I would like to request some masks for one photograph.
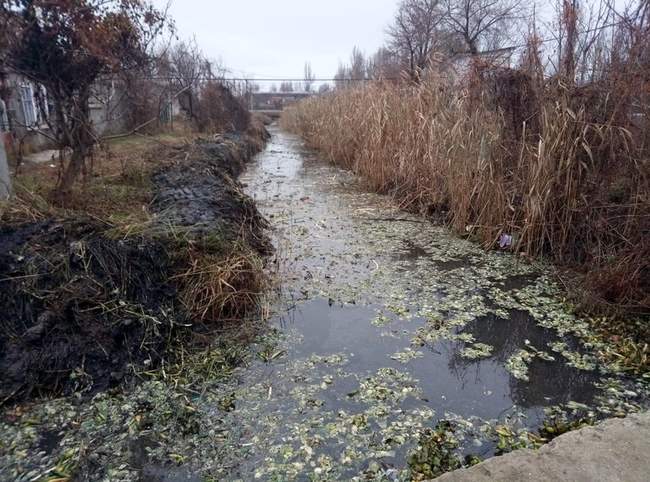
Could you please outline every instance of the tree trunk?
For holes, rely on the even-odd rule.
[[[95,141],[90,120],[89,103],[89,94],[86,93],[81,95],[72,115],[69,120],[71,124],[69,129],[70,135],[68,141],[72,151],[70,159],[53,193],[54,200],[63,201],[68,197],[75,182],[78,178],[84,167],[86,158],[90,155]]]
[[[57,186],[55,192],[55,197],[63,199],[69,196],[72,187],[79,176],[82,170],[87,154],[87,150],[85,146],[74,146],[72,152],[71,157],[69,162],[65,168]]]
[[[11,194],[11,185],[10,176],[6,154],[5,150],[4,141],[0,134],[0,201],[3,201],[9,198]]]
[[[478,53],[478,49],[477,45],[476,40],[470,39],[467,40],[469,51],[472,56],[476,56]]]

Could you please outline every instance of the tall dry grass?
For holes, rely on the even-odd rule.
[[[469,233],[487,246],[496,246],[503,233],[514,236],[513,250],[533,256],[547,255],[558,262],[578,266],[589,272],[588,280],[602,305],[648,314],[650,310],[649,282],[650,244],[650,198],[648,180],[649,147],[647,143],[648,113],[614,110],[624,99],[608,86],[568,87],[557,78],[537,83],[533,77],[519,71],[474,66],[470,78],[461,83],[442,74],[430,74],[420,85],[387,83],[342,90],[326,96],[306,100],[284,113],[282,126],[302,136],[310,146],[323,152],[331,161],[364,177],[375,191],[393,194],[404,208],[442,216],[456,232]]]

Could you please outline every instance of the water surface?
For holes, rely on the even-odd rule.
[[[502,423],[534,431],[546,416],[544,408],[569,404],[586,408],[603,403],[602,382],[610,370],[582,345],[587,325],[567,312],[559,299],[560,293],[545,269],[501,252],[489,252],[419,218],[399,211],[389,197],[369,193],[354,175],[336,168],[305,148],[299,139],[275,129],[270,146],[249,168],[242,181],[270,221],[276,253],[272,271],[280,282],[272,323],[279,331],[277,345],[264,360],[243,371],[236,395],[236,409],[229,414],[233,424],[245,427],[240,445],[247,448],[245,460],[235,469],[239,477],[292,479],[370,477],[403,478],[407,454],[417,445],[421,431],[443,420],[455,420],[464,451],[485,457],[494,454],[495,444],[489,429]]]

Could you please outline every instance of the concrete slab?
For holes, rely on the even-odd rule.
[[[624,419],[612,419],[595,426],[568,433],[537,450],[523,450],[490,459],[474,467],[445,474],[436,480],[440,482],[522,481],[533,482],[561,481],[582,482],[650,482],[650,413],[632,415]]]

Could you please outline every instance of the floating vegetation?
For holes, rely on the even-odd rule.
[[[535,355],[526,349],[520,349],[513,355],[507,359],[505,367],[512,375],[516,379],[525,381],[529,381],[528,372],[528,365],[535,357]]]
[[[404,364],[408,363],[412,360],[417,358],[421,358],[425,355],[420,351],[414,350],[408,346],[401,352],[394,353],[390,358]]]
[[[460,353],[462,357],[469,359],[487,358],[493,353],[494,347],[483,343],[475,343],[463,349],[462,349]]]
[[[400,402],[410,396],[417,396],[419,392],[416,381],[406,373],[390,368],[381,368],[375,376],[369,377],[362,381],[358,390],[347,395],[356,398],[366,402],[381,401],[388,401],[392,403]]]
[[[417,449],[409,456],[408,463],[410,470],[410,476],[412,480],[428,480],[439,476],[446,472],[460,468],[463,464],[462,459],[458,452],[460,444],[454,435],[454,429],[451,423],[447,421],[440,421],[434,429],[426,429],[421,436]]]
[[[371,321],[371,324],[375,326],[380,327],[388,325],[391,321],[391,319],[383,314],[380,313],[380,314]]]

